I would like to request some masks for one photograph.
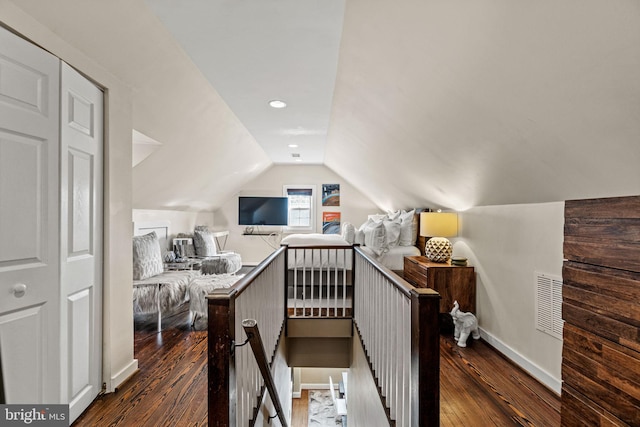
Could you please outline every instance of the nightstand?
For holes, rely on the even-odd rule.
[[[436,290],[441,296],[440,307],[440,313],[449,313],[453,307],[454,300],[458,301],[461,311],[476,313],[476,284],[474,268],[469,266],[462,267],[458,266],[453,266],[448,263],[436,263],[423,256],[404,257],[404,279],[416,287],[429,288]]]

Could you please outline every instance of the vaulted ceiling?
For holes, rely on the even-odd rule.
[[[457,209],[481,205],[546,202],[580,198],[640,194],[640,4],[631,0],[455,1],[311,0],[248,0],[244,1],[94,0],[15,0],[11,1],[114,74],[133,89],[134,128],[163,145],[134,168],[134,207],[152,209],[214,210],[271,165],[289,161],[288,143],[298,143],[310,163],[322,162],[381,206],[405,207],[426,205]],[[265,105],[270,98],[286,97],[291,100],[283,115]]]

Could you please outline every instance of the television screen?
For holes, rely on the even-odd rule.
[[[239,225],[254,225],[277,226],[284,226],[288,225],[288,197],[249,197],[241,196],[239,199]]]

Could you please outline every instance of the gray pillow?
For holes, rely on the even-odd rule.
[[[152,232],[143,236],[133,236],[133,280],[142,280],[163,273],[163,264],[160,246],[158,238],[155,232]]]
[[[217,254],[217,250],[215,240],[213,236],[212,232],[201,227],[197,227],[194,231],[194,244],[196,253],[198,257],[208,257],[213,256]]]

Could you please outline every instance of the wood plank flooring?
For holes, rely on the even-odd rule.
[[[175,313],[163,316],[163,332],[156,332],[156,315],[136,317],[134,337],[134,357],[138,359],[139,371],[123,384],[116,392],[99,396],[92,404],[72,425],[77,426],[90,426],[94,427],[111,426],[139,427],[146,426],[207,426],[207,331],[195,331],[190,328],[188,305],[184,305],[182,310]]]
[[[189,324],[188,308],[184,306],[183,310],[163,318],[164,329],[160,334],[155,329],[155,316],[137,319],[135,326],[135,356],[138,360],[140,370],[114,393],[101,396],[76,420],[73,426],[207,426],[207,350],[206,331],[193,331]],[[484,342],[469,340],[467,348],[458,348],[452,338],[443,336],[441,340],[441,426],[560,426],[560,400],[558,396],[541,385],[523,371],[513,365]],[[307,427],[308,396],[304,396],[293,401],[292,427]]]
[[[292,427],[308,427],[308,417],[309,395],[309,391],[304,388],[301,392],[301,397],[293,399],[292,406],[292,416],[291,423]]]

